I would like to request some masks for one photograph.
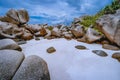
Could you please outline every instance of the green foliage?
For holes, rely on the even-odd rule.
[[[114,12],[118,9],[120,9],[120,1],[118,0],[113,0],[112,4],[108,5],[103,9],[96,14],[91,16],[87,15],[89,16],[85,16],[82,18],[82,22],[79,23],[81,24],[87,28],[91,25],[93,25],[94,26],[97,19],[101,17],[102,15],[107,14],[111,14],[116,13]]]
[[[84,16],[81,23],[79,24],[81,24],[88,28],[90,25],[95,25],[96,20],[101,16],[103,15],[103,12],[99,12],[98,14],[91,16]]]
[[[105,15],[106,14],[111,14],[115,13],[117,9],[120,9],[120,1],[118,0],[113,0],[112,4],[107,6],[103,9]]]

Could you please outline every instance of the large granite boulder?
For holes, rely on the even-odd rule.
[[[62,34],[64,38],[71,40],[73,37],[72,33],[67,32],[63,32]]]
[[[51,32],[51,36],[58,37],[62,36],[61,35],[61,34],[60,30],[56,27],[55,26]]]
[[[74,24],[79,23],[82,21],[82,18],[74,18],[73,24],[74,22]]]
[[[24,30],[23,35],[22,34],[21,39],[26,40],[28,40],[33,39],[33,34],[31,34],[28,30]]]
[[[120,63],[120,52],[115,52],[117,53],[113,53],[112,58],[117,59]]]
[[[114,45],[106,44],[104,44],[103,43],[102,48],[110,50],[120,50],[120,48]]]
[[[16,27],[18,26],[11,23],[3,22],[0,21],[0,39],[5,38],[16,38],[14,37],[18,34],[14,34],[15,30],[14,32],[14,28],[18,28]]]
[[[10,9],[6,14],[5,16],[1,17],[0,16],[0,21],[7,22],[11,23],[16,24],[18,25],[27,23],[29,21],[29,17],[28,12],[24,9],[18,10]]]
[[[84,27],[82,26],[77,26],[71,30],[72,34],[77,38],[83,37],[85,33]]]
[[[43,26],[40,30],[40,36],[44,36],[47,35],[47,32],[45,28]]]
[[[47,66],[46,62],[41,58],[37,56],[33,55],[28,57],[27,57],[23,62],[18,70],[15,74],[15,75],[12,80],[50,80],[49,72]]]
[[[29,16],[28,12],[24,9],[20,9],[22,10],[17,10],[19,20],[20,24],[24,24],[28,22],[29,20]]]
[[[0,42],[0,50],[8,49],[13,50],[15,50],[22,51],[21,47],[14,41],[11,39],[1,39]]]
[[[33,38],[33,33],[34,35],[33,31],[26,25],[21,26],[23,27],[19,27],[16,25],[11,23],[5,22],[1,22],[0,20],[0,39],[9,38],[13,38],[11,39],[17,38],[21,38],[25,40],[29,40]]]
[[[112,43],[116,43],[119,47],[120,45],[120,14],[118,10],[116,14],[111,14],[105,15],[100,18],[96,21],[97,27],[104,35],[105,33],[105,35]]]
[[[28,25],[29,27],[34,33],[39,32],[42,26],[38,24],[30,24]]]
[[[101,39],[102,37],[100,34],[91,27],[90,26],[86,32],[86,33],[85,37],[88,43],[92,43]]]
[[[13,50],[0,50],[0,80],[11,80],[15,73],[17,69],[18,69],[24,58],[24,54],[20,52]]]

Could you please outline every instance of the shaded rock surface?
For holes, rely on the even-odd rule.
[[[47,35],[46,29],[42,27],[40,30],[40,36],[43,36]]]
[[[103,46],[101,46],[105,49],[114,50],[120,50],[120,48],[116,46],[108,44],[103,44]]]
[[[70,33],[68,32],[64,32],[61,34],[65,37],[64,38],[68,39],[72,39],[73,37],[74,36]]]
[[[7,49],[15,50],[22,51],[21,47],[13,40],[11,39],[1,39],[0,42],[0,50]]]
[[[105,51],[99,50],[92,50],[92,52],[99,56],[104,57],[108,56],[108,55]]]
[[[16,32],[13,30],[17,28],[17,25],[11,23],[3,22],[0,21],[0,39],[3,39],[3,38],[15,38],[17,34],[14,34]],[[13,29],[13,28],[15,28]]]
[[[75,26],[77,27],[71,30],[71,31],[73,35],[77,38],[79,38],[83,36],[84,36],[85,32],[84,27],[80,26]]]
[[[37,56],[33,55],[29,56],[23,61],[23,62],[18,70],[15,74],[15,75],[12,80],[50,80],[50,79],[48,68],[46,62],[41,58]]]
[[[0,21],[7,22],[19,25],[20,24],[24,24],[28,22],[29,20],[29,16],[26,10],[24,9],[18,10],[10,9],[6,14],[6,16],[0,17]]]
[[[51,32],[51,36],[60,37],[61,35],[60,30],[56,27],[55,26]]]
[[[105,35],[112,43],[116,43],[119,47],[120,45],[120,13],[115,13],[117,14],[111,14],[105,15],[100,18],[96,21],[97,25],[97,27],[104,35],[105,33]]]
[[[113,54],[112,57],[112,58],[117,59],[120,63],[120,52],[117,52]]]
[[[77,49],[83,50],[88,49],[86,47],[81,45],[78,45],[74,47]]]
[[[52,53],[56,51],[57,50],[53,47],[51,47],[47,49],[48,54],[49,53]]]
[[[91,43],[101,39],[102,37],[99,33],[92,28],[92,27],[93,26],[89,27],[86,33],[85,38],[86,38],[88,43]]]
[[[17,51],[11,50],[0,50],[0,80],[11,80],[11,79],[14,75],[17,69],[18,69],[24,58],[24,57],[23,53]]]

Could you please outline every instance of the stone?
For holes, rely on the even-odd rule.
[[[40,32],[36,32],[34,33],[35,37],[40,37],[40,35],[41,37]]]
[[[120,13],[118,12],[114,14],[103,15],[102,17],[101,17],[96,21],[97,27],[111,42],[112,43],[116,43],[119,47],[120,45]]]
[[[29,16],[28,12],[24,9],[19,9],[21,10],[17,10],[17,12],[20,24],[24,24],[28,22],[29,20]]]
[[[47,35],[46,29],[42,27],[40,30],[40,36],[43,36]]]
[[[103,43],[102,48],[112,50],[120,50],[120,48],[116,46],[108,44],[104,44]]]
[[[77,49],[82,50],[88,49],[86,47],[81,45],[78,45],[74,47]]]
[[[53,53],[56,52],[56,49],[53,47],[51,47],[47,49],[48,54],[49,53]]]
[[[108,55],[105,51],[99,50],[92,50],[92,52],[99,56],[103,57],[107,57]]]
[[[23,40],[21,41],[15,42],[19,45],[26,44],[27,42]]]
[[[15,22],[11,21],[8,22],[15,24],[19,24],[19,19],[17,11],[13,9],[10,9],[6,14],[6,16],[12,20],[16,21]],[[6,22],[6,21],[5,20],[5,22]]]
[[[29,20],[29,16],[28,12],[24,9],[19,10],[11,9],[6,13],[6,15],[2,17],[0,17],[0,21],[12,23],[18,25],[24,24],[28,22]]]
[[[82,38],[78,38],[77,41],[80,42],[87,42],[86,38],[85,37],[84,35]]]
[[[75,23],[80,23],[82,21],[81,18],[74,18],[74,23],[77,24]]]
[[[6,16],[1,16],[0,19],[0,21],[5,22],[7,22],[15,24],[19,24],[19,22],[14,19],[11,18],[11,17],[4,15]]]
[[[21,39],[15,38],[17,39],[11,39],[13,40],[19,45],[26,44],[28,42],[26,41]]]
[[[87,40],[88,43],[92,43],[101,39],[102,37],[100,34],[91,27],[89,27],[87,31],[85,36]]]
[[[83,37],[85,33],[84,27],[80,26],[76,26],[78,27],[72,29],[71,31],[73,35],[77,38]]]
[[[28,31],[24,31],[24,33],[21,38],[21,39],[25,40],[29,40],[33,39],[33,35],[29,32]]]
[[[20,52],[13,50],[0,50],[0,80],[11,80],[15,73],[18,69],[22,62],[24,58],[24,54]]]
[[[108,40],[105,40],[101,41],[101,44],[109,44],[109,41]]]
[[[35,33],[40,31],[41,27],[41,25],[37,24],[30,24],[28,25],[31,30]]]
[[[63,35],[65,39],[71,40],[73,37],[73,35],[71,33],[67,32],[63,32],[62,35]]]
[[[51,31],[51,36],[60,37],[61,35],[60,30],[56,27],[52,29],[54,30]]]
[[[22,51],[21,47],[13,40],[11,39],[1,39],[0,42],[0,50],[8,49],[15,50]]]
[[[43,59],[35,55],[30,55],[32,56],[27,56],[29,57],[25,58],[23,62],[15,74],[12,80],[50,80],[50,77],[48,69],[47,64]]]
[[[35,40],[40,40],[40,38],[39,37],[35,37]]]
[[[120,63],[120,52],[117,52],[113,54],[112,57],[112,58],[117,59]]]
[[[11,23],[3,22],[0,21],[0,39],[9,38],[13,38],[11,39],[15,38],[16,34],[13,33],[15,32],[14,29],[15,27],[16,29],[17,25]]]

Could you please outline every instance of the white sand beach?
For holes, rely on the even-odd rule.
[[[120,63],[116,60],[111,57],[112,55],[115,51],[109,50],[107,50],[103,49],[101,45],[97,44],[88,44],[80,42],[74,41],[76,40],[71,40],[69,41],[65,39],[57,39],[49,40],[44,39],[37,41],[33,40],[27,41],[27,44],[25,44],[21,45],[22,49],[23,49],[23,53],[25,53],[25,56],[33,55],[37,55],[41,57],[47,62],[50,73],[51,80],[120,80]],[[108,55],[107,57],[101,57],[93,53],[92,54],[92,50],[101,50],[105,51]],[[47,53],[46,49],[50,47],[53,46],[56,50],[57,51],[51,54]],[[77,45],[82,45],[88,48],[87,50],[79,50],[74,47]]]

